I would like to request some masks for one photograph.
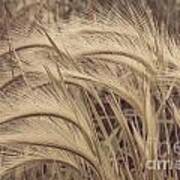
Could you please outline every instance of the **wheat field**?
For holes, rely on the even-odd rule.
[[[176,180],[180,179],[180,69],[179,56],[180,58],[179,35],[177,30],[175,33],[176,21],[165,24],[167,19],[158,21],[157,16],[151,8],[145,1],[139,0],[139,5],[135,6],[125,0],[114,4],[107,1],[106,6],[101,5],[102,1],[87,1],[23,0],[12,0],[10,1],[0,1],[0,101],[0,180],[140,180]],[[165,13],[161,9],[160,13]]]

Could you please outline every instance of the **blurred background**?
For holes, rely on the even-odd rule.
[[[0,22],[1,28],[0,32],[2,33],[4,25],[8,22],[7,18],[11,19],[12,18],[19,18],[22,16],[24,17],[25,13],[29,18],[32,12],[37,12],[42,15],[37,17],[47,21],[59,21],[63,19],[66,20],[70,19],[73,16],[87,17],[92,16],[95,11],[101,11],[100,13],[106,12],[114,7],[118,8],[122,12],[128,12],[128,7],[131,6],[138,8],[142,7],[145,9],[149,9],[151,10],[155,20],[160,24],[163,22],[168,29],[171,34],[179,34],[180,30],[180,20],[179,22],[180,14],[180,0],[110,0],[53,0],[0,0]],[[43,9],[38,6],[43,2]]]

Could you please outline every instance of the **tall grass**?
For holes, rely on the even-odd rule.
[[[96,13],[96,19],[86,20],[73,19],[69,24],[50,24],[38,20],[39,14],[26,23],[23,18],[9,24],[6,38],[1,39],[0,60],[0,176],[2,180],[29,180],[49,179],[84,180],[134,180],[139,179],[150,180],[179,179],[179,143],[180,109],[179,92],[180,80],[179,47],[174,39],[169,37],[168,31],[164,26],[159,30],[150,11],[141,8],[137,10],[129,6],[129,13],[124,15],[114,8],[105,16]],[[160,162],[162,166],[148,166]],[[43,7],[43,1],[39,8]]]

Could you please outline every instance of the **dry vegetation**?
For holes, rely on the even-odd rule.
[[[178,43],[177,29],[173,31],[175,26],[170,26],[164,20],[160,21],[148,5],[141,2],[139,6],[132,5],[126,1],[121,1],[121,8],[115,5],[112,9],[110,4],[94,6],[95,1],[82,4],[75,3],[69,6],[71,15],[67,14],[63,16],[69,9],[60,9],[61,5],[54,1],[43,0],[39,1],[35,0],[15,0],[8,3],[2,2],[0,23],[2,28],[0,34],[0,180],[140,180],[180,180],[180,146],[179,142],[180,132],[180,49]],[[163,163],[159,169],[150,170],[146,164],[151,160],[157,162],[166,160],[170,163],[163,170]],[[175,33],[170,38],[170,32]],[[126,11],[122,10],[126,7]]]

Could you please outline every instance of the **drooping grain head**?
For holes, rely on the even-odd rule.
[[[163,25],[159,29],[149,10],[145,11],[141,6],[137,9],[128,6],[128,13],[124,14],[113,8],[105,16],[94,11],[96,19],[82,19],[75,17],[68,23],[55,19],[45,17],[49,1],[40,1],[30,5],[25,9],[19,5],[19,14],[10,18],[6,15],[7,21],[6,32],[1,39],[0,52],[0,176],[2,180],[19,179],[34,180],[38,179],[97,180],[143,179],[148,180],[171,178],[179,179],[178,169],[179,147],[180,104],[179,99],[180,80],[179,47],[174,39],[170,38],[167,29]]]

